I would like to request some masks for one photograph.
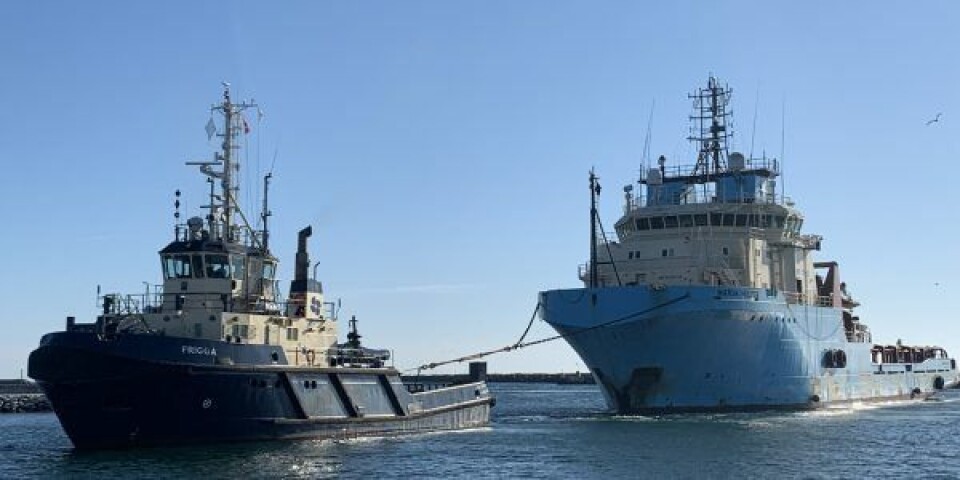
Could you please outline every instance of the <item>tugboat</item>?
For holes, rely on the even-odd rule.
[[[278,260],[269,249],[267,194],[271,174],[264,178],[262,229],[254,230],[237,203],[238,136],[248,128],[242,111],[257,107],[253,102],[232,102],[228,83],[224,84],[223,101],[211,106],[211,113],[223,119],[219,128],[212,118],[207,127],[208,136],[222,138],[222,148],[211,161],[187,163],[199,167],[210,187],[206,218],[194,217],[180,222],[180,191],[176,191],[174,239],[159,252],[164,282],[140,295],[98,294],[102,311],[93,323],[80,323],[68,316],[65,330],[44,335],[29,359],[29,374],[43,389],[70,440],[78,450],[211,442],[401,434],[435,430],[469,428],[487,424],[494,399],[482,381],[414,393],[403,384],[398,371],[388,365],[390,351],[362,347],[354,316],[347,342],[337,343],[337,308],[324,300],[322,283],[308,276],[310,261],[306,246],[313,229],[308,226],[299,232],[294,277],[286,300],[281,299],[276,275]]]
[[[589,263],[580,267],[579,276],[585,287],[541,292],[541,317],[563,335],[589,368],[604,392],[610,410],[624,414],[649,414],[776,409],[812,409],[851,402],[922,398],[959,383],[956,361],[938,346],[874,345],[870,330],[853,310],[860,304],[851,297],[836,262],[815,262],[812,255],[822,247],[822,236],[800,233],[804,218],[791,199],[776,194],[777,159],[749,157],[729,150],[730,90],[711,76],[706,87],[691,95],[694,102],[692,140],[699,149],[693,165],[668,167],[665,156],[641,176],[637,193],[632,182],[625,187],[624,213],[616,223],[614,240],[603,234],[596,206],[600,185],[591,171],[591,251]]]

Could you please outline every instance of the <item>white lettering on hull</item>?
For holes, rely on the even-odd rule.
[[[188,345],[183,345],[181,348],[181,353],[191,355],[195,355],[216,356],[216,352],[215,348],[211,347],[196,346]]]

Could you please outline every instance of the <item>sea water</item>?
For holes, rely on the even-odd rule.
[[[0,414],[0,478],[368,478],[745,478],[960,478],[960,392],[947,392],[937,401],[907,402],[878,405],[859,405],[813,412],[681,415],[654,417],[606,415],[601,394],[595,385],[491,384],[497,399],[491,426],[472,430],[394,437],[347,440],[314,440],[229,444],[97,452],[74,452],[53,414]]]

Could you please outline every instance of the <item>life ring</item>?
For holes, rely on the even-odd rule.
[[[312,349],[305,351],[305,357],[308,365],[313,365],[315,360],[315,351]]]

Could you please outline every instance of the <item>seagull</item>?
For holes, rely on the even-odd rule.
[[[942,114],[942,112],[938,112],[934,118],[926,122],[926,126],[928,126],[934,123],[937,123],[939,120]]]

